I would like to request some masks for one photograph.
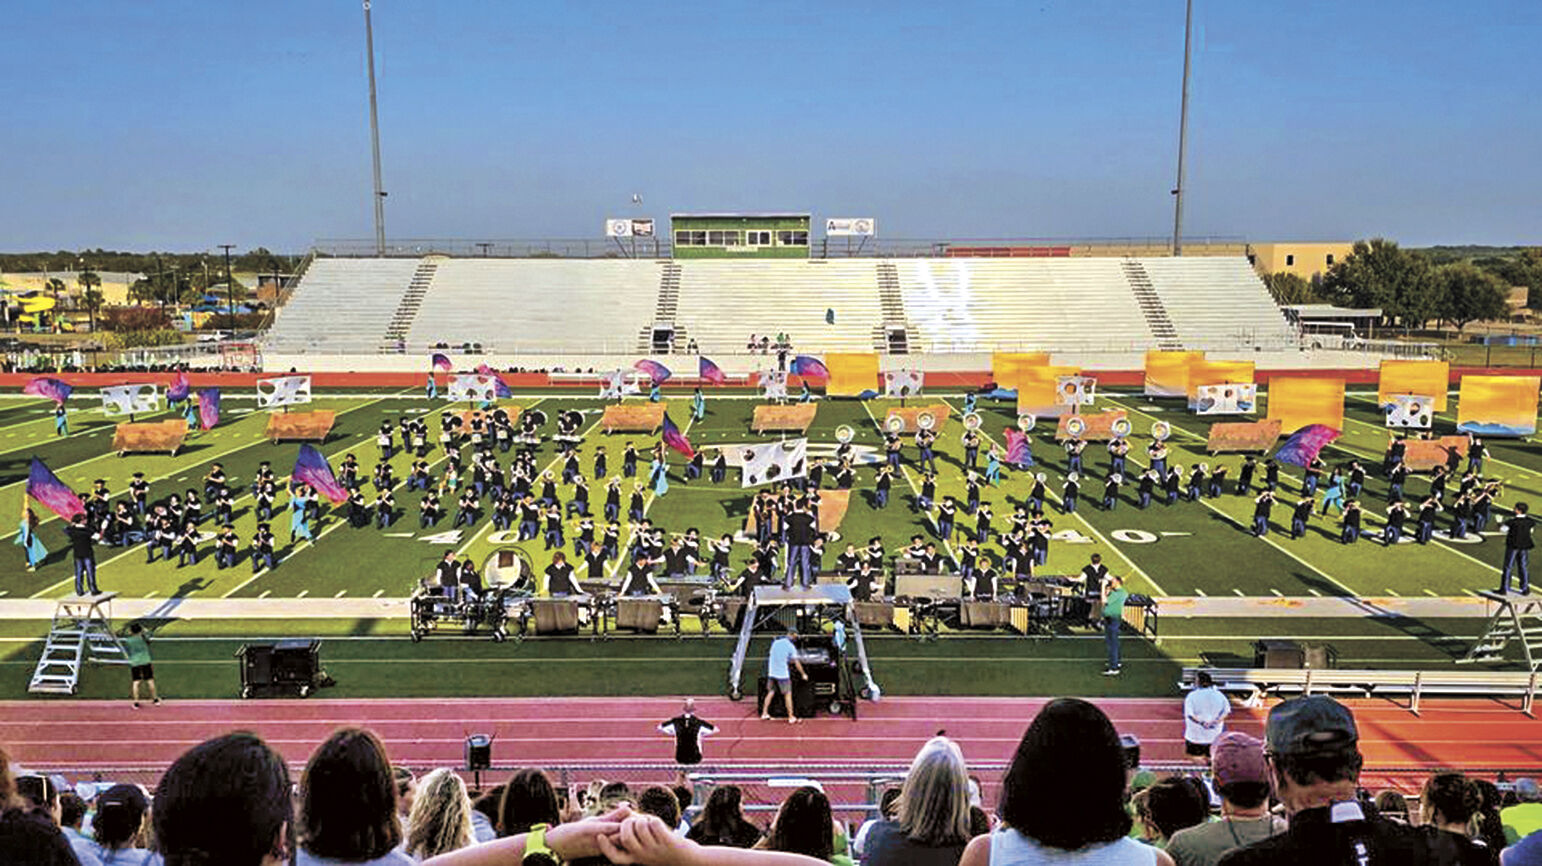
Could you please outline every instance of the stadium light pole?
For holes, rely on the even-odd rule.
[[[219,246],[223,249],[225,257],[227,284],[228,321],[231,334],[233,335],[235,331],[233,290],[233,276],[231,268],[231,254],[232,244],[221,244]]]
[[[373,164],[373,177],[374,221],[377,256],[385,256],[384,201],[386,194],[382,187],[382,177],[378,119],[376,86],[371,13],[372,0],[364,0],[363,7],[366,30],[366,44],[367,50],[369,107]]]
[[[1172,249],[1172,254],[1176,257],[1182,255],[1182,236],[1183,202],[1185,179],[1186,131],[1187,127],[1191,62],[1192,12],[1193,0],[1187,0],[1186,7],[1184,53],[1176,184],[1172,192],[1175,198],[1175,210]]]

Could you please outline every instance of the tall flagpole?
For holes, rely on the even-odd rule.
[[[366,29],[369,103],[373,165],[374,203],[374,221],[377,256],[385,256],[384,201],[386,194],[382,187],[382,177],[378,119],[371,13],[371,0],[364,0],[363,6]]]
[[[1186,131],[1187,126],[1189,95],[1193,0],[1186,0],[1186,12],[1183,72],[1180,118],[1180,128],[1177,165],[1177,181],[1172,193],[1175,197],[1175,210],[1172,249],[1173,256],[1182,256],[1182,228],[1185,175]]]

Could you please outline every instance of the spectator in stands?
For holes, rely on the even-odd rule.
[[[896,820],[898,815],[898,805],[901,789],[896,787],[884,788],[880,796],[878,806],[878,815],[865,821],[859,828],[853,838],[852,848],[854,857],[861,861],[865,861],[866,853],[866,839],[874,827],[883,822]]]
[[[417,782],[411,771],[404,767],[393,767],[392,772],[397,794],[397,816],[405,834],[417,790]]]
[[[1170,839],[1178,832],[1203,824],[1208,818],[1208,797],[1201,782],[1193,777],[1173,775],[1164,778],[1140,793],[1134,800],[1142,828],[1142,839],[1155,847],[1165,850]]]
[[[612,811],[623,804],[630,805],[634,802],[634,798],[626,782],[616,781],[605,784],[601,787],[598,794],[599,813],[604,814]]]
[[[1472,819],[1481,804],[1481,796],[1476,785],[1460,773],[1448,772],[1432,775],[1426,782],[1420,795],[1421,829],[1430,839],[1432,846],[1453,847],[1459,852],[1463,866],[1491,866],[1497,854],[1482,841],[1471,838]]]
[[[960,748],[946,737],[936,736],[923,745],[913,760],[902,788],[897,820],[883,822],[872,828],[865,842],[864,861],[875,866],[910,864],[917,866],[956,866],[970,838],[969,792],[968,773]]]
[[[670,789],[660,786],[650,786],[639,793],[637,798],[636,811],[657,816],[672,828],[678,828],[680,821],[680,809],[678,801]]]
[[[1422,831],[1382,818],[1373,806],[1358,801],[1357,788],[1362,761],[1354,717],[1348,709],[1327,696],[1309,696],[1277,704],[1270,712],[1266,726],[1266,750],[1275,791],[1291,821],[1287,832],[1224,855],[1221,866],[1300,866],[1304,863],[1395,863],[1405,866],[1460,863],[1455,850],[1436,850]]]
[[[405,851],[409,856],[421,860],[466,847],[473,843],[471,816],[473,811],[464,781],[450,769],[440,768],[429,773],[418,786],[408,818]]]
[[[1507,844],[1513,845],[1521,839],[1542,830],[1542,795],[1539,791],[1538,783],[1532,778],[1523,777],[1517,779],[1514,785],[1516,803],[1501,810],[1500,818]]]
[[[742,794],[740,789],[733,785],[721,785],[713,789],[699,818],[686,835],[688,839],[703,845],[726,846],[745,848],[754,846],[761,838],[761,830],[747,820],[742,813]]]
[[[515,772],[505,787],[499,808],[496,828],[500,837],[507,837],[527,832],[533,825],[543,823],[553,827],[561,821],[556,793],[551,781],[543,770],[526,768]]]
[[[60,827],[81,866],[100,866],[100,861],[95,858],[92,841],[81,832],[83,820],[88,809],[86,802],[77,794],[72,791],[67,791],[59,795],[58,803]]]
[[[496,824],[499,809],[506,787],[501,784],[478,797],[473,801],[472,832],[475,842],[482,843],[497,838]]]
[[[119,784],[110,788],[98,798],[97,810],[93,823],[93,830],[96,846],[93,852],[102,864],[130,864],[134,866],[149,866],[161,864],[160,856],[143,847],[150,801],[137,785]]]
[[[694,800],[694,794],[690,786],[684,783],[684,774],[682,773],[678,782],[670,789],[676,799],[680,812],[680,820],[677,826],[677,832],[683,836],[689,831],[693,818],[692,807]]]
[[[1501,866],[1542,866],[1542,831],[1530,835],[1515,845],[1504,850],[1501,855],[1500,862]]]
[[[18,794],[16,780],[13,775],[8,753],[0,747],[0,862],[35,864],[39,866],[75,866],[77,860],[66,837],[47,813],[37,809]]]
[[[796,789],[784,800],[768,834],[757,846],[768,850],[799,854],[840,866],[854,866],[849,856],[836,853],[836,837],[834,823],[828,799],[823,792],[813,786],[804,786]]]
[[[1267,812],[1270,789],[1268,769],[1261,741],[1239,732],[1227,732],[1216,739],[1211,748],[1211,766],[1215,789],[1221,800],[1220,820],[1178,831],[1171,836],[1165,849],[1178,866],[1214,866],[1226,852],[1284,832],[1285,822]]]
[[[378,737],[367,729],[343,728],[333,734],[315,750],[302,776],[300,814],[301,845],[296,860],[297,866],[322,866],[339,863],[359,863],[374,866],[410,866],[414,861],[399,850],[403,833],[396,816],[397,788],[386,752]]]
[[[291,776],[284,760],[257,736],[247,733],[232,733],[206,741],[181,754],[163,776],[156,791],[153,824],[157,843],[167,866],[275,866],[288,863],[295,846]]]
[[[1385,818],[1404,824],[1410,824],[1410,814],[1407,799],[1399,792],[1391,790],[1385,790],[1378,793],[1373,800],[1378,812]]]
[[[1472,781],[1479,794],[1480,802],[1476,818],[1477,830],[1475,838],[1480,839],[1493,851],[1502,850],[1506,845],[1500,813],[1501,796],[1497,786],[1494,782],[1484,779],[1477,779]]]
[[[1078,699],[1056,699],[1042,709],[1022,737],[1002,783],[997,815],[1003,824],[990,834],[976,838],[966,847],[961,866],[1027,866],[1031,864],[1098,864],[1102,866],[1173,866],[1169,855],[1127,837],[1133,822],[1124,807],[1127,774],[1123,747],[1111,722],[1096,706]]]

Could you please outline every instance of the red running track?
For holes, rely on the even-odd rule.
[[[370,726],[382,737],[394,761],[415,767],[459,764],[467,733],[494,734],[494,762],[501,766],[606,762],[669,762],[672,756],[672,740],[656,733],[653,726],[679,709],[678,698],[546,699],[174,701],[133,711],[126,701],[0,701],[0,738],[17,762],[37,769],[163,768],[185,749],[211,736],[239,728],[259,733],[297,766],[335,728],[346,725]],[[722,727],[706,741],[707,762],[715,765],[825,763],[906,763],[923,740],[944,728],[974,762],[1005,762],[1044,699],[893,698],[860,707],[860,720],[824,716],[795,725],[759,720],[750,701],[698,698],[698,714]],[[1542,723],[1494,701],[1425,701],[1422,717],[1384,701],[1350,701],[1359,722],[1367,767],[1380,770],[1542,768]],[[1182,760],[1181,700],[1175,699],[1098,699],[1120,732],[1138,735],[1148,761]],[[1263,710],[1236,709],[1228,727],[1261,735]]]

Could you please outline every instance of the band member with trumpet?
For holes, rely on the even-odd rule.
[[[917,510],[924,512],[930,511],[936,495],[936,475],[930,472],[925,472],[922,476],[921,488],[917,500]]]
[[[1215,498],[1222,496],[1223,484],[1227,472],[1227,468],[1225,464],[1219,464],[1210,474],[1208,484],[1208,497]]]
[[[1267,458],[1264,463],[1265,477],[1265,489],[1272,491],[1278,488],[1279,484],[1279,466],[1273,458]]]
[[[1387,496],[1388,503],[1403,498],[1403,489],[1408,473],[1407,465],[1400,459],[1392,465],[1388,475],[1389,490]]]
[[[1124,475],[1126,471],[1126,461],[1130,446],[1127,440],[1121,436],[1117,436],[1108,441],[1107,448],[1110,458],[1109,470],[1110,474]]]
[[[1188,480],[1187,495],[1188,500],[1192,502],[1198,502],[1201,498],[1205,488],[1208,465],[1204,463],[1200,463],[1193,466]]]
[[[1041,472],[1034,475],[1034,482],[1030,490],[1027,503],[1028,509],[1032,512],[1038,512],[1042,511],[1045,498],[1047,477],[1045,473]]]
[[[1075,514],[1077,497],[1080,488],[1079,481],[1079,476],[1077,472],[1072,471],[1067,473],[1062,490],[1062,512],[1068,514]]]
[[[943,497],[942,501],[937,505],[936,526],[938,537],[945,542],[951,542],[954,530],[958,507],[955,498],[950,495]]]
[[[966,471],[965,479],[966,485],[966,501],[965,512],[972,515],[979,509],[981,496],[979,475],[972,471]]]
[[[1144,509],[1150,506],[1156,485],[1160,480],[1156,471],[1149,467],[1141,474],[1138,485],[1138,508]]]
[[[886,508],[891,490],[894,471],[888,464],[883,464],[877,471],[875,481],[875,508],[880,509]]]
[[[1173,465],[1163,480],[1164,490],[1164,501],[1166,505],[1173,505],[1178,501],[1182,484],[1183,470],[1182,465]]]
[[[1408,513],[1407,505],[1400,500],[1387,505],[1386,523],[1382,535],[1382,541],[1385,547],[1398,544],[1402,536],[1403,529]]]
[[[915,435],[915,440],[918,451],[918,467],[933,474],[936,474],[936,461],[934,448],[936,436],[932,429],[932,416],[924,412],[917,415],[916,422],[918,429]]]
[[[726,449],[722,448],[718,448],[716,457],[709,471],[709,480],[715,484],[722,484],[725,480],[728,465],[726,459]]]
[[[1342,518],[1342,526],[1341,541],[1346,544],[1354,543],[1360,537],[1361,531],[1362,510],[1358,500],[1350,499],[1346,505]]]
[[[1310,494],[1302,496],[1292,509],[1290,539],[1298,539],[1305,535],[1307,522],[1311,515],[1315,501]]]
[[[1236,495],[1247,495],[1251,494],[1252,485],[1257,466],[1256,458],[1250,454],[1244,457],[1240,470],[1235,491]]]
[[[974,537],[978,543],[983,544],[989,541],[993,516],[989,503],[982,503],[975,513],[976,521]]]

